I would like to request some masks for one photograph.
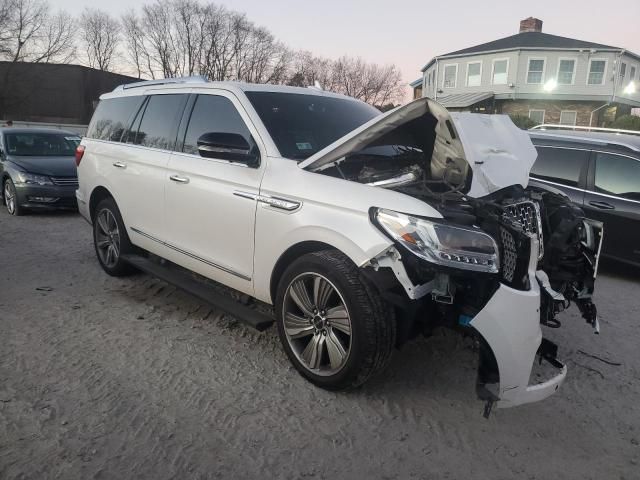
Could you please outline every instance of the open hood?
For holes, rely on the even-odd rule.
[[[519,184],[526,188],[528,181],[528,175],[537,155],[527,133],[517,128],[506,115],[485,115],[466,113],[450,113],[442,106],[436,102],[427,98],[421,98],[388,112],[373,119],[300,163],[299,167],[315,171],[324,169],[349,154],[363,149],[390,132],[424,116],[437,121],[429,123],[434,125],[435,135],[430,167],[432,176],[445,175],[445,171],[452,162],[458,166],[459,170],[466,171],[470,168],[473,172],[472,182],[466,193],[470,196],[478,198],[512,185]],[[432,136],[434,131],[424,133]]]

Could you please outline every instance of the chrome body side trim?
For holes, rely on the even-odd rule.
[[[199,261],[220,270],[238,277],[242,279],[247,281],[251,281],[251,277],[245,275],[234,271],[226,267],[220,265],[198,256],[190,252],[184,250],[176,246],[159,239],[134,227],[130,227],[130,231],[131,230],[136,233],[152,240],[173,250]]]
[[[272,207],[290,212],[294,211],[302,206],[302,202],[296,201],[289,199],[247,192],[241,191],[234,191],[233,194],[240,197],[258,201],[259,202],[268,205]]]

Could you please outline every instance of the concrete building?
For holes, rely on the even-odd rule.
[[[537,123],[550,123],[589,126],[601,126],[636,107],[640,107],[640,55],[615,47],[543,33],[541,20],[530,17],[520,22],[520,32],[514,35],[434,57],[422,69],[423,75],[420,81],[411,82],[415,94],[435,99],[449,109],[489,113],[498,113],[528,116]]]

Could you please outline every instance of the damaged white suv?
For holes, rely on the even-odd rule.
[[[557,346],[542,338],[541,325],[557,327],[556,314],[575,302],[587,322],[597,329],[596,309],[591,301],[603,226],[590,220],[561,193],[529,184],[528,173],[537,156],[527,134],[516,128],[507,117],[450,113],[430,99],[420,99],[385,114],[354,99],[313,89],[215,82],[191,78],[130,84],[103,96],[76,156],[80,184],[77,194],[80,211],[93,226],[96,254],[106,273],[121,276],[139,268],[172,282],[230,312],[260,330],[276,322],[283,347],[296,369],[314,384],[331,390],[358,386],[386,365],[393,349],[418,334],[429,334],[436,326],[450,327],[476,336],[481,347],[477,391],[487,405],[512,406],[542,399],[554,392],[565,378],[567,368],[556,359]],[[559,370],[543,383],[529,385],[533,362],[538,356]],[[209,279],[241,292],[222,296]]]

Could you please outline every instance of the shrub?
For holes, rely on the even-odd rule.
[[[527,116],[519,115],[510,115],[512,122],[518,127],[525,130],[530,129],[538,124]]]
[[[640,130],[640,116],[632,115],[622,115],[609,125],[610,128],[614,128],[630,130]]]

